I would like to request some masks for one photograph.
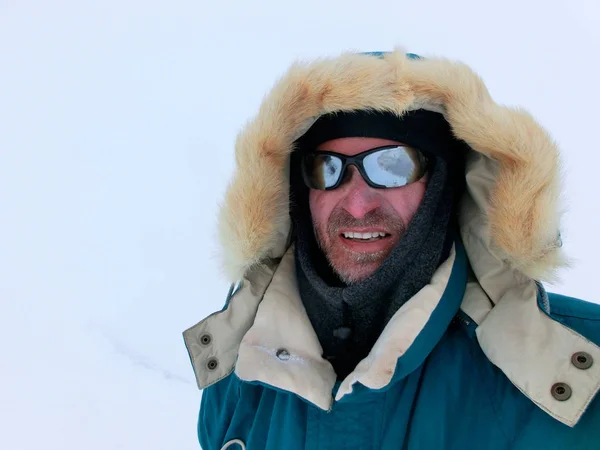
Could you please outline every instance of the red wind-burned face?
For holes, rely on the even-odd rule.
[[[320,247],[333,269],[343,281],[350,284],[361,280],[374,273],[400,240],[421,203],[426,187],[427,175],[416,182],[398,188],[378,189],[370,187],[365,181],[355,167],[350,167],[345,182],[336,189],[327,191],[310,190],[309,201],[315,234]],[[326,150],[348,155],[354,155],[374,147],[402,143],[378,138],[340,138],[320,144],[317,150]]]

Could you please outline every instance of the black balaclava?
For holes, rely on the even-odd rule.
[[[436,269],[447,257],[454,241],[456,228],[455,207],[464,185],[464,153],[466,145],[454,138],[449,125],[440,113],[417,109],[400,118],[389,113],[362,111],[332,113],[321,117],[297,142],[297,150],[292,154],[290,178],[290,213],[295,229],[295,249],[296,271],[300,295],[309,318],[323,348],[323,356],[330,361],[339,379],[345,378],[368,353],[395,312],[429,282]],[[422,202],[405,233],[389,255],[372,275],[356,283],[345,285],[334,272],[316,241],[308,201],[308,189],[302,180],[299,161],[300,152],[314,149],[321,143],[341,137],[373,137],[395,140],[420,150],[431,159],[428,183]]]

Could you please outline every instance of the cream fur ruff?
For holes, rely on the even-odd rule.
[[[565,263],[559,247],[556,243],[560,216],[557,206],[560,189],[559,153],[556,145],[543,128],[524,110],[505,107],[495,103],[481,79],[467,65],[440,58],[412,60],[400,49],[381,58],[362,54],[345,54],[337,58],[294,64],[265,98],[255,118],[248,123],[237,137],[235,154],[237,167],[220,212],[219,229],[224,270],[230,281],[239,280],[250,269],[284,253],[290,227],[288,207],[288,164],[294,141],[309,128],[319,116],[334,111],[367,109],[391,112],[401,116],[408,111],[421,108],[442,112],[450,124],[455,135],[469,144],[472,149],[498,162],[498,169],[486,212],[488,231],[496,252],[509,266],[536,280],[552,279],[556,269]]]

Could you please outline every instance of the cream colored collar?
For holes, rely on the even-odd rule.
[[[210,386],[233,372],[242,380],[258,382],[294,393],[327,411],[333,403],[332,392],[336,377],[331,365],[321,357],[322,350],[298,294],[295,279],[293,251],[289,249],[275,270],[253,272],[231,299],[226,309],[209,317],[185,332],[184,336],[200,389]],[[461,308],[479,324],[476,331],[478,341],[491,362],[498,366],[521,391],[546,412],[569,426],[575,425],[600,387],[600,363],[585,371],[573,367],[570,360],[574,351],[584,351],[600,362],[600,348],[550,318],[538,308],[536,284],[523,278],[523,282],[506,291],[500,304],[494,307],[480,285],[474,280],[468,283]],[[398,360],[410,347],[437,305],[448,283],[455,255],[455,251],[438,270],[430,283],[395,314],[371,352],[343,382],[338,390],[335,402],[351,393],[355,382],[375,390],[384,387],[391,381]],[[574,390],[569,401],[559,402],[551,396],[551,387],[558,382],[568,383]]]

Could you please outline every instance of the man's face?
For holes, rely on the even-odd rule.
[[[353,283],[361,280],[374,273],[396,245],[406,230],[417,210],[425,193],[427,175],[416,182],[398,188],[376,189],[369,186],[354,166],[349,166],[346,181],[336,189],[328,191],[310,189],[309,201],[313,224],[318,243],[336,273],[345,283]],[[351,137],[332,140],[319,145],[316,150],[327,150],[350,156],[355,155],[373,148],[402,143],[387,139]],[[360,233],[363,238],[365,233],[385,233],[384,237],[379,236],[367,239],[347,237],[349,233]]]

